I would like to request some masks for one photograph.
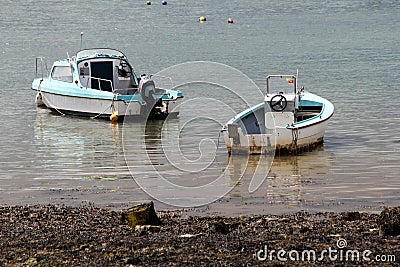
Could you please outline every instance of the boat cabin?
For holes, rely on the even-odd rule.
[[[72,73],[76,71],[80,85],[84,88],[89,88],[104,91],[114,92],[125,95],[137,93],[138,87],[138,80],[131,65],[125,55],[120,51],[112,49],[86,49],[78,52],[75,57],[74,57],[69,60],[70,64],[55,64],[52,70],[52,78],[68,82],[73,82]],[[77,66],[77,70],[74,70],[74,65]]]
[[[125,55],[119,51],[111,49],[89,49],[85,50],[79,51],[76,56],[77,65],[81,84],[85,87],[95,89],[106,91],[113,91],[122,94],[134,94],[138,87],[137,79],[132,68]]]

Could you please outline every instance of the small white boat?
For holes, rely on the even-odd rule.
[[[324,134],[329,120],[332,116],[334,112],[334,107],[332,103],[325,99],[317,95],[304,91],[304,87],[297,88],[297,76],[293,75],[271,75],[266,78],[267,86],[264,102],[250,108],[242,112],[233,118],[224,126],[222,130],[224,138],[229,154],[234,153],[263,154],[276,152],[286,154],[290,154],[312,149],[323,143]]]
[[[183,97],[182,91],[160,88],[156,88],[153,80],[148,76],[137,77],[132,66],[125,55],[118,50],[106,48],[98,48],[96,49],[86,49],[78,51],[76,55],[67,59],[54,62],[49,74],[44,59],[40,57],[36,59],[36,77],[32,83],[32,89],[37,91],[36,100],[37,105],[45,106],[55,113],[73,115],[88,116],[94,118],[109,118],[113,120],[127,116],[149,117],[159,119],[163,119],[169,116],[175,116],[179,113],[177,108],[179,100]]]

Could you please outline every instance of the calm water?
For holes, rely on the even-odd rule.
[[[223,144],[219,144],[216,163],[202,173],[201,151],[214,151],[221,122],[225,122],[244,106],[242,100],[231,96],[222,87],[194,84],[181,88],[189,102],[183,106],[181,119],[163,125],[155,122],[146,128],[141,123],[112,126],[109,122],[56,116],[34,106],[34,93],[29,88],[34,75],[35,56],[45,56],[49,65],[55,60],[66,57],[66,52],[72,54],[80,47],[80,31],[84,32],[83,47],[112,47],[124,51],[133,63],[137,73],[157,73],[171,66],[189,61],[211,61],[229,65],[241,71],[263,90],[265,75],[300,71],[300,84],[310,91],[329,99],[334,103],[336,111],[326,133],[324,147],[301,156],[275,158],[270,171],[268,162],[256,157],[234,159],[226,170],[224,183],[228,187],[244,175],[239,184],[223,198],[198,210],[232,215],[253,213],[286,212],[301,210],[337,211],[348,210],[378,211],[384,206],[400,205],[400,114],[399,109],[400,45],[400,3],[396,0],[366,1],[285,1],[285,6],[279,1],[196,1],[170,0],[166,7],[154,0],[152,6],[145,5],[145,1],[25,1],[21,3],[6,0],[0,11],[0,88],[2,92],[0,122],[0,204],[64,203],[70,205],[79,205],[91,202],[98,206],[124,207],[150,198],[133,180],[125,161],[124,151],[129,153],[128,165],[134,177],[148,178],[150,188],[160,193],[163,199],[177,201],[169,187],[161,187],[153,173],[154,168],[171,181],[182,186],[205,184],[223,170],[228,160]],[[176,147],[171,142],[163,143],[163,136],[182,136],[178,143],[185,160],[194,164],[197,171],[184,173],[185,165],[168,165],[168,155],[174,154]],[[268,177],[255,193],[248,193],[248,182],[255,173]],[[261,93],[245,86],[240,91],[251,105],[262,100]],[[191,116],[204,112],[215,119],[199,119],[190,121]],[[233,78],[222,74],[216,77],[227,84]],[[207,17],[207,23],[197,23],[199,16]],[[156,208],[169,208],[166,204],[156,202]],[[233,17],[235,24],[227,24],[228,17]],[[140,150],[134,144],[142,144],[146,149]],[[224,104],[235,108],[231,110],[224,109]]]

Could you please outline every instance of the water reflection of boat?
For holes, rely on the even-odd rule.
[[[257,202],[257,197],[259,202],[266,203],[282,204],[286,205],[299,206],[302,202],[307,201],[307,196],[303,192],[310,189],[312,190],[313,184],[319,184],[326,176],[330,170],[331,166],[331,159],[330,154],[322,148],[313,151],[305,153],[301,156],[285,156],[275,157],[272,163],[262,155],[251,155],[247,156],[241,155],[232,155],[226,171],[233,184],[240,179],[240,182],[226,198],[240,198],[250,201]],[[250,194],[248,189],[252,179],[265,180],[261,187],[255,192]]]
[[[88,202],[106,206],[125,207],[131,205],[148,198],[137,186],[133,180],[126,165],[123,150],[122,124],[114,124],[101,120],[96,120],[88,124],[86,119],[67,117],[61,120],[55,115],[39,109],[33,127],[32,150],[30,148],[31,162],[26,175],[16,181],[13,186],[19,187],[25,199],[29,199],[29,203],[35,202],[53,203],[57,202],[69,205],[80,205]],[[129,130],[132,135],[137,135],[135,125],[144,125],[140,123],[132,124]]]
[[[107,123],[103,121],[95,121],[88,125],[86,119],[77,120],[70,118],[65,118],[65,120],[60,120],[55,116],[46,112],[39,111],[37,117],[34,127],[34,144],[36,148],[36,154],[35,161],[42,165],[44,171],[52,173],[53,176],[60,177],[79,177],[91,175],[97,175],[106,173],[110,174],[113,169],[113,176],[117,176],[123,172],[127,175],[126,169],[123,156],[121,132],[120,131],[120,125]]]

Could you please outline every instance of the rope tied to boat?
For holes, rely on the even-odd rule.
[[[297,154],[298,144],[297,146],[299,132],[298,128],[292,128],[292,139],[291,150],[294,151],[294,154]]]
[[[61,116],[65,116],[67,114],[65,114],[58,109],[55,105],[51,104],[51,103],[47,97],[41,92],[41,88],[40,88],[42,80],[43,81],[41,78],[38,88],[39,93],[48,104],[49,106],[58,112]]]
[[[217,140],[216,149],[214,153],[214,159],[217,164],[218,167],[221,167],[222,166],[220,162],[219,163],[217,155],[220,143],[220,138],[221,134],[223,131],[224,130],[220,130],[218,134]]]
[[[114,115],[115,111],[114,100],[116,95],[114,92],[110,106],[106,107],[106,109],[105,109],[101,112],[95,116],[89,118],[94,119],[95,119],[104,114],[107,110],[111,109],[111,110]]]
[[[42,94],[41,91],[40,86],[43,80],[44,79],[40,79],[37,91],[38,91],[35,99],[35,102],[37,106],[42,106],[44,105],[43,100]]]

